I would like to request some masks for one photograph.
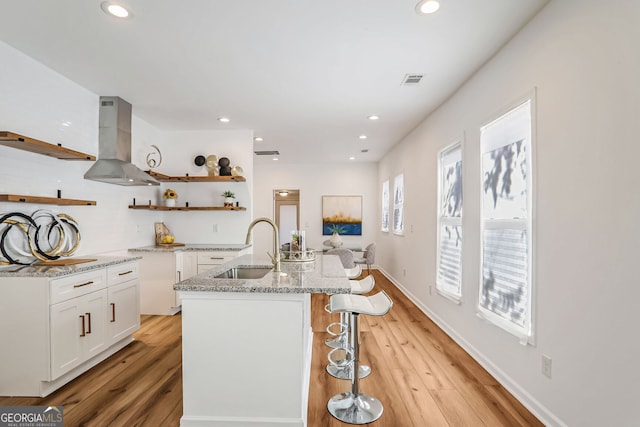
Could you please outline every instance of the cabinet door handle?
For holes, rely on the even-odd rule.
[[[111,307],[112,314],[112,318],[110,322],[114,322],[116,321],[115,316],[115,303],[110,303]]]
[[[73,288],[77,288],[93,284],[95,282],[93,281],[89,281],[81,284],[73,285]]]
[[[128,274],[133,273],[133,270],[129,270],[129,271],[118,273],[119,276],[127,275]]]
[[[85,316],[83,315],[78,316],[81,318],[82,331],[80,335],[80,337],[84,337],[86,335],[85,324]]]
[[[224,260],[224,257],[210,257],[211,260]]]
[[[86,333],[89,334],[91,333],[91,314],[87,312],[86,314],[87,318],[88,327]]]

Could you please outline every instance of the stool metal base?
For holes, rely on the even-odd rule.
[[[340,421],[351,424],[365,424],[370,423],[380,418],[383,412],[383,407],[380,401],[374,397],[359,393],[356,397],[351,391],[333,396],[328,402],[327,407],[330,414]]]
[[[343,367],[338,366],[330,364],[326,366],[326,371],[332,376],[338,379],[351,380],[352,378],[352,366],[350,365]],[[366,378],[371,372],[371,368],[366,365],[361,365],[357,368],[359,373],[358,378],[361,379]]]

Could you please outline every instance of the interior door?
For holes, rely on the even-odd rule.
[[[299,212],[299,190],[274,190],[275,210],[275,217],[279,232],[279,245],[290,242],[291,238],[291,231],[300,229]]]

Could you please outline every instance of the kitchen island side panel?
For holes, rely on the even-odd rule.
[[[183,292],[183,373],[184,413],[181,426],[306,426],[310,362],[311,358],[310,294],[208,293]]]

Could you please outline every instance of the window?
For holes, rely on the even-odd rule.
[[[389,232],[389,181],[388,179],[382,183],[382,197],[381,204],[382,208],[381,217],[381,232]]]
[[[532,203],[532,163],[531,158],[532,136],[532,97],[502,116],[481,128],[481,157],[482,187],[481,230],[481,278],[479,300],[479,315],[519,337],[522,343],[526,344],[532,335],[532,276],[532,223],[531,219]]]
[[[403,174],[399,174],[394,179],[394,201],[393,224],[393,233],[397,235],[404,235],[404,216],[403,212],[404,194],[404,183]]]
[[[463,204],[462,181],[462,143],[458,142],[442,150],[439,154],[438,167],[438,223],[437,272],[436,287],[439,293],[456,301],[461,299],[462,253],[462,212]]]

